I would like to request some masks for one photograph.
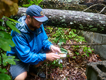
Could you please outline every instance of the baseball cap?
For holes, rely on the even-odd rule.
[[[46,21],[47,20],[49,19],[43,14],[42,9],[42,8],[36,5],[32,5],[28,7],[26,11],[26,14],[32,16],[30,17],[34,17],[37,21],[42,22]]]

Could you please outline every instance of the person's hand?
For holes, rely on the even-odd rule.
[[[57,60],[55,59],[60,59],[60,56],[58,54],[54,53],[46,53],[46,59],[50,61]]]
[[[61,53],[60,48],[53,45],[52,44],[50,48],[52,52],[56,53],[57,52]]]

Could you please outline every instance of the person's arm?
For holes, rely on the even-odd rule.
[[[18,57],[22,62],[27,63],[34,65],[38,64],[40,61],[44,61],[46,58],[46,53],[43,54],[41,53],[38,54],[38,53],[31,52],[30,46],[29,48],[27,41],[23,38],[24,37],[17,35],[19,36],[14,36],[13,39],[12,39],[16,46],[14,48],[16,53]]]

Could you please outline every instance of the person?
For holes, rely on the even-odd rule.
[[[11,47],[11,51],[7,51],[7,55],[10,56],[15,56],[21,61],[16,61],[16,65],[12,65],[10,66],[10,70],[9,70],[11,75],[13,79],[18,80],[25,80],[26,76],[27,78],[27,73],[29,69],[29,66],[32,65],[37,65],[42,64],[40,63],[46,60],[52,61],[60,58],[60,56],[55,52],[61,52],[59,47],[54,46],[49,40],[48,42],[48,38],[46,33],[44,29],[43,22],[47,21],[49,19],[43,14],[42,9],[40,6],[34,5],[32,5],[28,7],[26,11],[26,16],[23,16],[17,20],[21,23],[17,23],[16,26],[16,27],[20,32],[21,33],[17,33],[17,32],[12,30],[11,33],[12,39],[15,44],[15,47]],[[50,51],[52,52],[47,52]]]

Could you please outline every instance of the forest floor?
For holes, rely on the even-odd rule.
[[[27,79],[25,80],[85,80],[87,79],[86,72],[87,63],[101,61],[100,57],[99,55],[94,53],[94,52],[91,48],[90,46],[84,45],[79,45],[75,46],[77,45],[71,46],[73,45],[69,46],[71,45],[69,45],[62,46],[63,48],[67,50],[67,57],[65,58],[61,58],[60,60],[51,62],[48,62],[42,65],[42,70],[46,75],[46,79],[42,79],[36,75],[35,74],[31,75],[28,75]],[[74,36],[75,37],[70,39],[69,39],[66,40],[67,45],[68,44],[73,44],[86,43],[86,41],[78,42],[79,40],[77,41],[74,39],[76,37]],[[48,29],[47,27],[46,31],[49,37],[51,37],[50,40],[52,40],[53,36],[53,34],[55,34],[57,30],[53,30],[53,28],[51,32],[50,30],[52,29],[50,27],[48,32],[47,29]],[[69,33],[71,33],[71,28],[70,30],[64,29],[65,30],[61,29],[64,31],[61,33],[59,29],[58,33],[59,32],[59,34],[57,35],[61,34],[62,36],[62,33],[65,34],[66,35],[72,35],[70,34]],[[78,36],[77,34],[76,36]],[[54,37],[56,37],[55,35]],[[68,33],[67,32],[68,30]]]

